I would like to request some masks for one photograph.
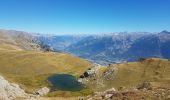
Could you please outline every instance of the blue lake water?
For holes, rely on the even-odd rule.
[[[83,89],[83,85],[77,81],[77,80],[74,76],[66,74],[57,74],[50,76],[48,79],[48,80],[51,84],[52,86],[52,90],[56,90],[71,91],[79,91]]]

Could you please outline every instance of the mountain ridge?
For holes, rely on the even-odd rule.
[[[121,32],[96,35],[98,34],[92,35],[62,35],[64,36],[51,35],[33,34],[31,38],[32,38],[34,42],[38,43],[37,48],[40,49],[45,49],[46,51],[50,50],[60,52],[66,52],[76,56],[78,56],[93,62],[95,63],[104,64],[125,62],[138,60],[140,58],[158,57],[163,58],[170,59],[170,35],[168,31],[165,30],[161,32],[152,32],[154,33],[146,32]],[[27,33],[25,32],[15,31],[22,33]],[[11,32],[15,33],[14,29]]]

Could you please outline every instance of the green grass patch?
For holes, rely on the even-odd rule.
[[[51,97],[72,97],[83,96],[87,96],[93,93],[93,90],[89,88],[85,88],[85,89],[78,91],[74,92],[68,91],[54,91],[49,93],[48,96]]]

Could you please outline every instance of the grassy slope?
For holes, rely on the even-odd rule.
[[[38,88],[49,85],[47,81],[48,77],[53,74],[57,74],[61,73],[70,74],[75,76],[79,76],[81,74],[91,66],[91,63],[82,59],[63,53],[42,52],[41,51],[39,45],[31,41],[31,38],[26,34],[18,33],[17,37],[15,34],[7,33],[1,33],[0,31],[0,75],[4,76],[7,79],[12,82],[18,83],[21,86],[26,89],[27,92],[33,92]],[[55,93],[49,94],[50,96],[54,95],[58,95],[61,96],[66,95],[70,96],[75,95],[75,96],[85,94],[90,90],[86,89],[79,92],[74,93],[68,92],[60,92],[60,91]]]
[[[23,51],[13,50],[9,50],[5,49],[7,50],[0,50],[0,74],[7,78],[8,79],[14,82],[21,84],[27,88],[32,89],[36,89],[34,88],[40,87],[47,84],[46,79],[48,76],[57,73],[66,73],[74,75],[79,75],[85,71],[89,66],[90,68],[90,63],[84,60],[77,57],[72,56],[67,54],[61,53],[53,53],[47,52],[49,53],[30,51]]]
[[[118,73],[113,81],[111,81],[111,84],[115,85],[116,87],[121,86],[130,86],[132,87],[137,85],[141,83],[141,82],[148,81],[156,84],[152,84],[154,85],[159,85],[156,83],[162,83],[162,87],[164,83],[165,84],[169,84],[170,82],[170,61],[163,59],[153,58],[140,62],[133,62],[125,64],[118,64]]]
[[[170,88],[170,61],[163,59],[155,58],[151,58],[141,62],[131,62],[124,64],[114,64],[107,68],[101,72],[100,73],[99,77],[104,80],[104,85],[106,85],[102,88],[97,88],[94,90],[105,90],[108,88],[114,87],[117,88],[121,87],[132,88],[137,86],[142,83],[146,81],[151,82],[152,85],[156,87],[166,87]],[[107,70],[108,70],[114,66],[116,66],[118,69],[116,76],[111,80],[106,80],[106,79],[102,77],[104,72]],[[90,86],[94,87],[93,85]]]

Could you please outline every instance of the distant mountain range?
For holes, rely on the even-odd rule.
[[[64,51],[65,53],[65,49],[69,47],[70,45],[78,43],[78,42],[86,37],[87,36],[82,35],[84,36],[80,36],[66,35],[61,36],[47,35],[40,35],[36,36],[38,38],[36,39],[40,41],[39,42],[45,45],[49,45],[47,46],[52,47],[50,48],[56,51],[60,51],[62,52]]]
[[[170,32],[166,31],[158,32],[160,33],[138,32],[133,32],[129,33],[125,32],[117,33],[104,34],[96,35],[65,35],[61,36],[53,35],[31,34],[26,32],[11,30],[0,30],[0,48],[15,49],[34,50],[53,51],[51,50],[58,52],[66,52],[83,58],[93,62],[101,64],[116,63],[121,63],[129,61],[135,61],[141,58],[157,57],[162,58],[170,59]]]
[[[139,32],[135,32],[129,33],[125,32],[119,33],[104,34],[100,35],[85,35],[77,36],[79,35],[73,36],[75,35],[55,36],[48,36],[44,35],[42,36],[38,36],[38,40],[42,42],[44,43],[42,44],[48,45],[57,51],[67,52],[80,57],[90,60],[90,61],[102,64],[115,63],[120,63],[130,61],[135,61],[139,59],[140,58],[157,57],[170,59],[170,32],[166,31],[163,31],[159,33]]]

